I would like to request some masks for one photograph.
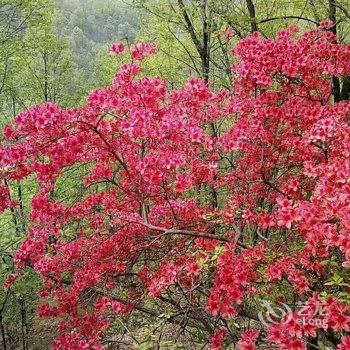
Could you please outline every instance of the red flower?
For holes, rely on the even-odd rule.
[[[110,45],[110,47],[109,51],[111,56],[122,55],[126,54],[125,53],[125,45],[122,43],[114,43]]]

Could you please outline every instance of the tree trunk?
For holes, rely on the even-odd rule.
[[[251,29],[251,33],[258,31],[259,31],[258,25],[257,25],[255,8],[254,4],[252,0],[246,0],[247,8],[249,13]]]
[[[207,0],[202,0],[201,8],[203,32],[201,56],[202,66],[202,72],[203,78],[206,82],[207,83],[209,82],[210,62],[210,25],[208,17],[208,5]]]
[[[44,101],[47,102],[48,102],[49,98],[49,91],[48,74],[48,61],[47,54],[46,51],[43,55],[44,69]]]
[[[206,84],[209,84],[210,66],[210,40],[211,22],[210,15],[208,12],[208,0],[201,0],[200,4],[200,8],[202,20],[202,37],[200,41],[193,24],[184,4],[183,0],[178,0],[178,5],[180,10],[181,10],[185,25],[193,43],[194,43],[198,54],[201,61],[201,73],[202,77]],[[218,196],[214,187],[212,185],[209,190],[210,194],[210,198],[211,204],[214,209],[218,207]],[[211,135],[216,138],[218,136],[216,128],[215,123],[210,123]]]
[[[336,16],[336,0],[329,0],[329,18],[334,24],[330,29],[331,32],[335,35],[337,35]],[[338,77],[333,76],[332,80],[333,84],[333,90],[334,102],[339,102],[340,100],[340,81]]]
[[[346,77],[343,79],[341,92],[340,96],[340,100],[350,100],[350,77]]]
[[[5,327],[3,321],[3,312],[6,306],[8,300],[9,294],[9,289],[6,293],[5,298],[1,307],[0,312],[0,327],[2,339],[3,346],[3,350],[7,350],[7,345],[6,338]]]
[[[1,312],[0,314],[0,327],[2,339],[3,346],[3,350],[7,350],[7,344],[6,339],[5,328],[3,322],[3,317]]]
[[[27,322],[26,311],[25,301],[21,296],[18,300],[20,307],[21,319],[21,323],[22,343],[22,350],[28,350],[28,326]]]

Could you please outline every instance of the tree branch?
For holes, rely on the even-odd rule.
[[[169,229],[153,225],[145,222],[144,222],[139,223],[152,230],[163,232],[164,232],[165,235],[181,235],[194,237],[199,238],[211,239],[220,241],[225,242],[231,242],[230,238],[215,236],[217,235],[203,233],[195,231],[179,229]],[[237,242],[235,243],[242,248],[246,249],[249,247],[245,245],[245,244]]]
[[[318,26],[319,24],[320,23],[316,21],[305,17],[289,15],[288,16],[284,16],[276,17],[266,18],[259,21],[258,23],[265,23],[271,21],[285,19],[297,19],[310,22]]]
[[[178,4],[182,12],[182,13],[187,29],[188,30],[192,40],[195,45],[198,52],[200,56],[202,56],[203,48],[195,32],[195,30],[191,20],[186,10],[183,0],[178,0]]]

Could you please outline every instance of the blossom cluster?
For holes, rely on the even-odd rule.
[[[235,78],[232,89],[215,91],[207,82],[193,78],[177,91],[170,91],[167,82],[159,78],[141,77],[140,61],[157,52],[155,44],[137,44],[130,49],[132,63],[122,65],[111,86],[92,93],[83,108],[63,109],[51,103],[24,111],[4,131],[4,141],[0,148],[1,179],[6,181],[0,188],[0,211],[14,206],[8,186],[35,176],[40,187],[32,202],[28,236],[15,257],[18,273],[25,267],[33,268],[43,278],[44,288],[41,292],[40,316],[60,318],[59,336],[53,349],[102,349],[105,332],[117,317],[160,304],[187,317],[210,331],[212,349],[221,349],[234,338],[226,320],[242,317],[256,319],[245,310],[246,304],[262,295],[277,296],[281,290],[288,289],[284,296],[291,305],[294,300],[312,301],[326,294],[327,326],[300,323],[295,317],[265,329],[243,333],[238,349],[253,350],[265,341],[282,349],[305,350],[308,339],[320,334],[335,333],[343,338],[337,349],[349,349],[350,314],[339,293],[330,298],[326,281],[333,276],[333,266],[338,266],[346,278],[350,264],[350,150],[349,101],[333,102],[331,77],[350,76],[350,46],[338,44],[335,36],[323,27],[303,34],[292,28],[282,31],[274,41],[255,34],[241,41],[233,51],[237,63],[232,67]],[[85,188],[72,200],[57,200],[61,181],[71,171],[80,171],[74,189]],[[114,44],[109,48],[112,56],[125,53],[124,44]],[[95,297],[87,309],[87,294]],[[162,314],[159,308],[148,313],[153,316]],[[224,30],[224,36],[232,38],[231,30]]]

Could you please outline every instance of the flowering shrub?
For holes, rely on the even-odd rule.
[[[41,317],[54,317],[62,320],[54,349],[103,349],[104,332],[119,315],[142,312],[151,317],[160,317],[165,307],[171,311],[167,321],[206,331],[213,348],[220,349],[234,342],[242,349],[256,349],[259,343],[267,342],[281,349],[305,350],[310,340],[327,339],[341,350],[349,348],[350,317],[348,304],[350,255],[350,147],[349,126],[350,104],[346,101],[333,103],[331,77],[350,76],[350,46],[339,45],[334,34],[322,28],[300,35],[294,27],[280,33],[276,40],[266,39],[257,34],[241,41],[233,51],[239,61],[233,68],[235,80],[231,91],[214,91],[201,79],[191,79],[180,90],[170,92],[166,82],[159,78],[139,77],[141,67],[135,63],[158,51],[153,44],[138,44],[131,48],[133,63],[122,65],[112,86],[93,92],[83,108],[65,110],[51,103],[33,108],[19,115],[11,126],[5,128],[5,141],[0,149],[1,177],[11,183],[35,175],[41,187],[32,202],[31,224],[27,239],[15,258],[18,270],[31,266],[45,282],[40,310]],[[297,301],[307,302],[310,318],[316,299],[326,303],[326,323],[301,325],[293,315],[283,322],[264,327],[249,306],[266,297],[276,300],[281,297],[295,310]],[[90,166],[91,172],[80,180],[86,188],[85,194],[72,205],[54,200],[58,182],[69,169],[77,165]],[[238,319],[253,320],[257,329],[243,334],[228,321]],[[5,185],[0,188],[1,210],[16,204],[9,197],[8,189]],[[125,45],[112,44],[111,55],[124,54]],[[92,292],[88,307],[82,307]]]

